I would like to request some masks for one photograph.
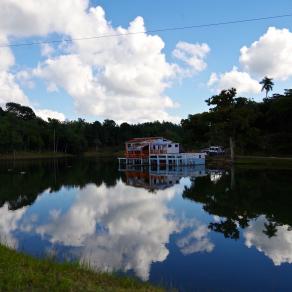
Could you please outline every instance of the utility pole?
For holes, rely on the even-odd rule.
[[[55,141],[56,137],[55,133],[55,129],[54,127],[54,130],[53,134],[54,132],[53,137],[53,151],[55,154],[56,150],[56,145]]]
[[[233,164],[234,160],[234,145],[232,137],[230,135],[230,140],[229,138],[230,142],[230,151],[231,161]]]

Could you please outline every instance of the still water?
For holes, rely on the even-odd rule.
[[[147,281],[183,291],[292,291],[292,170],[242,169],[208,169],[203,166],[195,168],[149,170],[145,168],[120,171],[115,160],[71,159],[23,162],[0,162],[0,242],[40,258],[51,256],[60,261],[67,260],[78,261],[88,264],[97,271],[114,271],[131,275]]]

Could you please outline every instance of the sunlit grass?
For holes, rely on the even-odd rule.
[[[92,271],[87,267],[80,266],[78,263],[64,263],[60,264],[51,259],[36,259],[30,256],[15,251],[7,247],[0,245],[0,291],[163,291],[163,289],[154,287],[149,284],[127,277],[123,277],[112,274],[104,273],[96,273]]]

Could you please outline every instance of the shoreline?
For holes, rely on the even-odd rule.
[[[226,157],[208,157],[206,160],[206,165],[212,166],[223,167],[230,167],[233,165],[237,167],[249,167],[254,168],[258,167],[263,168],[284,168],[291,169],[292,167],[292,157],[286,157],[264,156],[253,156],[249,155],[243,156],[239,155],[235,157],[235,160],[233,164],[230,159]]]
[[[1,276],[0,287],[0,291],[76,291],[154,291],[164,291],[164,289],[131,277],[121,276],[111,273],[100,273],[92,271],[87,266],[83,266],[77,263],[58,263],[51,259],[38,259],[0,244],[0,270]]]
[[[9,160],[17,160],[15,161],[22,160],[43,159],[61,158],[76,157],[86,157],[84,158],[91,157],[101,158],[112,157],[117,157],[123,155],[124,151],[117,151],[106,150],[102,151],[96,151],[98,152],[89,151],[82,153],[79,155],[75,154],[71,154],[59,152],[55,153],[51,152],[16,152],[14,155],[13,153],[7,154],[1,154],[0,152],[0,161]]]
[[[17,161],[22,160],[48,159],[59,158],[74,158],[78,157],[89,158],[100,158],[121,157],[125,153],[121,150],[111,149],[107,149],[94,152],[96,151],[88,151],[78,155],[71,154],[58,152],[59,153],[47,152],[16,152],[14,156],[14,154],[0,154],[0,161],[9,161],[13,160]],[[292,168],[292,157],[262,156],[243,155],[239,155],[235,157],[234,165],[242,167],[252,166],[285,167]],[[206,165],[212,166],[223,167],[229,167],[232,165],[231,160],[227,157],[219,157],[213,156],[206,158]]]

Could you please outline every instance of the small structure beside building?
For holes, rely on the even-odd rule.
[[[182,153],[181,150],[180,144],[164,138],[162,137],[146,137],[144,138],[134,138],[130,140],[125,143],[125,157],[119,158],[119,164],[134,165],[155,165],[159,166],[164,165],[168,166],[199,165],[205,164],[205,153]]]
[[[207,154],[208,155],[213,156],[217,156],[224,155],[225,153],[225,151],[223,147],[221,146],[210,146],[209,148],[203,149],[200,151]]]

